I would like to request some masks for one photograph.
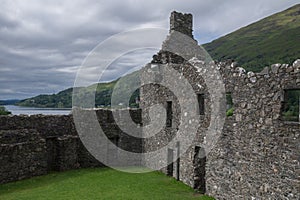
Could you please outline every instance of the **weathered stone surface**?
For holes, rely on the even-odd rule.
[[[187,35],[191,37],[193,37],[192,31],[192,19],[193,19],[191,14],[185,14],[174,11],[171,13],[170,20],[170,32],[175,31],[177,31]]]
[[[0,116],[0,183],[4,183],[40,175],[46,174],[50,171],[63,171],[71,169],[75,169],[85,167],[100,167],[105,166],[90,154],[82,143],[79,137],[74,124],[72,115],[58,116],[30,115],[32,116],[22,115],[20,116]],[[142,152],[142,140],[131,136],[123,132],[116,124],[113,116],[113,112],[117,112],[121,117],[122,113],[128,110],[116,110],[100,109],[96,111],[82,111],[83,116],[87,112],[96,112],[100,126],[108,138],[113,141],[118,140],[118,147],[131,152]],[[135,123],[141,124],[141,112],[137,109],[130,110],[130,115]],[[88,130],[90,127],[84,127]],[[135,160],[137,163],[139,160]]]
[[[267,68],[261,73],[245,72],[234,63],[230,61],[217,63],[210,63],[214,69],[218,69],[225,85],[226,91],[232,95],[234,111],[233,116],[226,118],[222,133],[215,148],[209,152],[206,158],[205,171],[205,184],[206,193],[219,199],[299,199],[299,173],[300,165],[299,156],[300,148],[299,144],[300,138],[299,123],[286,123],[281,118],[281,112],[284,99],[284,89],[299,88],[300,72],[296,70],[300,63],[298,59],[292,67],[286,64],[275,64]],[[180,158],[179,170],[175,161],[173,167],[173,176],[194,188],[200,187],[196,181],[200,179],[199,168],[196,151],[206,138],[203,134],[210,124],[211,105],[213,100],[203,78],[206,73],[205,69],[197,68],[182,59],[162,61],[163,55],[169,53],[161,50],[155,58],[155,63],[160,63],[160,75],[165,74],[167,66],[172,68],[183,74],[181,79],[186,78],[194,89],[195,94],[205,94],[205,115],[201,116],[200,126],[192,145]],[[155,104],[161,104],[167,108],[167,101],[173,101],[172,114],[172,127],[165,127],[151,139],[144,141],[144,151],[153,151],[167,144],[174,137],[181,122],[181,117],[186,115],[180,112],[179,100],[185,101],[176,96],[165,87],[155,84],[143,86],[141,90],[141,107],[143,111],[143,120],[149,119],[148,108]],[[145,67],[141,76],[141,81],[146,82],[151,77],[156,76]],[[160,158],[159,162],[166,162],[168,158],[167,153]],[[173,150],[175,155],[178,150],[174,145]],[[167,173],[167,168],[162,168],[163,172]]]
[[[264,75],[269,74],[269,67],[266,67],[259,73]]]
[[[281,65],[282,64],[273,64],[272,66],[271,64],[271,69],[273,73],[277,73]]]
[[[298,68],[300,67],[300,59],[298,59],[293,63],[293,67]]]
[[[16,130],[0,130],[0,183],[4,183],[8,182],[45,174],[47,173],[47,152],[45,139],[34,129],[20,129]]]

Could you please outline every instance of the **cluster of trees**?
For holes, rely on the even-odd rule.
[[[87,102],[93,98],[95,101],[95,107],[111,107],[111,98],[113,92],[119,93],[118,97],[119,98],[115,100],[118,106],[123,107],[127,104],[126,99],[123,98],[123,93],[125,93],[138,84],[136,83],[139,79],[138,71],[137,71],[123,77],[122,84],[116,85],[119,79],[110,82],[93,84],[87,87],[76,88],[76,97],[78,97],[77,102],[81,105],[85,105],[90,106]],[[72,108],[72,102],[73,88],[69,88],[60,92],[56,94],[48,95],[39,95],[35,97],[30,98],[19,101],[16,105],[23,106],[31,107],[50,108]],[[140,90],[136,90],[131,96],[129,103],[129,107],[138,107],[139,91]]]
[[[0,106],[0,115],[7,115],[11,114],[11,112],[6,110],[4,106]]]
[[[23,106],[31,107],[50,108],[71,108],[72,101],[71,98],[72,92],[68,93],[47,95],[39,95],[35,97],[23,100],[17,103],[16,105]]]

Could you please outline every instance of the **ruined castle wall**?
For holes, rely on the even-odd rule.
[[[192,97],[188,95],[182,96],[175,95],[164,84],[171,82],[169,86],[176,85],[185,78],[192,86],[195,94],[201,94],[200,99],[204,106],[203,112],[199,116],[200,122],[195,138],[192,137],[191,126],[187,125],[185,131],[192,143],[189,148],[180,158],[161,170],[167,174],[176,178],[196,189],[220,199],[299,199],[299,161],[299,121],[295,123],[285,121],[282,114],[287,89],[300,89],[300,59],[291,65],[285,64],[276,64],[266,68],[260,73],[247,72],[242,68],[238,67],[236,63],[231,61],[218,63],[208,61],[209,56],[196,45],[192,32],[192,15],[173,12],[170,18],[170,33],[163,43],[162,48],[153,58],[151,62],[143,68],[141,75],[141,83],[145,85],[141,89],[141,106],[144,125],[155,123],[155,118],[166,117],[165,125],[153,136],[144,141],[144,151],[150,152],[161,148],[170,143],[178,132],[178,128],[184,119],[190,117],[185,113],[181,113],[180,108],[184,104]],[[219,119],[210,117],[213,110],[212,106],[216,99],[212,95],[202,77],[207,77],[211,80],[223,80],[226,92],[232,95],[234,111],[232,116],[226,117],[222,133],[212,133],[218,135],[214,148],[210,152],[205,149],[207,156],[201,159],[199,155],[203,153],[202,144],[206,144],[208,138],[204,134],[211,123]],[[157,158],[159,163],[166,163],[172,158],[176,157],[180,148],[172,143],[163,155]],[[169,68],[176,70],[182,76],[178,77],[167,76]],[[157,103],[161,105],[167,110],[165,117],[158,109],[154,110]],[[194,66],[190,64],[197,60],[190,59],[194,56],[201,60]],[[176,31],[189,36],[190,40],[180,36]],[[199,63],[212,68],[203,68]],[[152,160],[145,158],[145,164]],[[219,73],[210,73],[217,69]],[[180,145],[183,141],[177,141]],[[184,94],[185,90],[179,91]],[[169,120],[168,116],[173,116]]]
[[[17,130],[0,130],[0,155],[0,183],[3,183],[22,179],[34,176],[46,174],[47,172],[47,152],[45,139],[41,137],[39,133],[34,129],[21,129]]]
[[[299,199],[299,172],[299,122],[288,122],[283,120],[281,113],[286,89],[300,89],[300,68],[299,61],[291,65],[282,65],[278,64],[264,69],[262,73],[247,73],[235,63],[229,62],[214,64],[219,70],[225,84],[226,92],[231,93],[234,105],[234,115],[226,118],[222,134],[219,138],[217,144],[207,156],[205,162],[205,192],[219,199]],[[197,183],[199,176],[196,172],[200,161],[196,160],[195,150],[203,140],[203,132],[210,122],[210,111],[211,102],[210,95],[203,80],[193,71],[192,67],[186,64],[177,65],[170,64],[180,72],[193,86],[195,93],[205,93],[205,114],[195,139],[189,150],[180,157],[179,179],[192,187],[199,189]],[[160,103],[166,107],[166,101],[171,101],[177,98],[167,90],[167,88],[160,86],[159,83],[143,86],[141,94],[144,121],[149,120],[149,106]],[[144,145],[146,152],[162,147],[156,142],[167,144],[177,131],[176,127],[182,114],[178,111],[180,106],[175,103],[172,108],[173,116],[173,124],[171,128],[163,128],[153,140],[146,141]],[[158,73],[146,67],[142,79],[146,80],[158,76],[163,72]],[[173,176],[177,177],[177,165],[174,161],[173,170]],[[166,151],[165,156],[161,158],[161,162],[166,162],[168,153]],[[168,175],[168,167],[161,170]],[[176,147],[174,147],[174,157],[176,154]]]
[[[234,108],[234,112],[233,116],[227,119],[222,136],[216,148],[209,154],[206,168],[207,192],[219,199],[299,199],[299,181],[298,177],[299,163],[299,122],[288,122],[283,120],[281,111],[283,105],[285,89],[300,89],[300,77],[299,62],[295,62],[293,66],[277,64],[263,70],[263,73],[243,73],[241,68],[235,67],[233,64],[221,67],[222,73],[226,82],[227,90],[232,93]]]
[[[41,134],[45,136],[43,137],[56,137],[66,135],[77,135],[76,130],[73,121],[72,115],[30,115],[32,116],[23,115],[17,116],[19,115],[13,115],[11,116],[1,116],[0,118],[1,130],[6,130],[29,129],[35,129]]]
[[[82,143],[76,130],[72,115],[58,116],[33,115],[31,116],[22,115],[20,116],[0,116],[0,183],[5,183],[48,173],[50,171],[63,171],[73,169],[91,167],[101,167],[105,166],[91,155]],[[109,139],[114,140],[118,139],[118,146],[126,150],[134,152],[142,152],[142,140],[134,139],[129,135],[120,130],[115,123],[112,112],[116,112],[121,113],[127,110],[120,111],[104,109],[95,111],[84,111],[87,112],[96,112],[101,127]],[[136,123],[141,123],[140,110],[130,110],[131,115]],[[88,131],[90,127],[82,127]],[[109,144],[106,148],[110,148]]]
[[[184,62],[186,63],[179,64],[171,63],[158,65],[157,69],[150,66],[152,65],[147,65],[143,70],[141,79],[143,83],[151,79],[154,80],[155,84],[144,85],[141,89],[141,104],[140,106],[143,111],[143,121],[146,126],[148,120],[150,124],[149,108],[156,104],[161,104],[167,110],[167,101],[172,102],[172,126],[170,127],[165,126],[154,136],[146,140],[144,146],[144,151],[149,152],[161,148],[169,143],[173,139],[177,132],[181,121],[181,117],[186,116],[181,111],[179,100],[185,104],[187,103],[188,96],[184,95],[180,96],[176,96],[170,89],[160,85],[162,81],[162,78],[155,78],[158,76],[164,77],[166,82],[168,80],[172,81],[173,77],[166,77],[170,68],[177,70],[183,79],[184,78],[188,80],[193,89],[195,95],[204,95],[204,104],[209,105],[211,100],[203,77],[199,76],[196,69],[190,63]],[[205,106],[205,110],[203,115],[200,115],[199,110],[194,111],[198,113],[199,127],[194,138],[192,133],[189,139],[191,141],[191,145],[186,152],[181,151],[182,149],[176,145],[170,146],[168,147],[173,150],[173,157],[176,157],[178,150],[181,154],[180,159],[173,162],[173,171],[172,176],[179,179],[194,188],[194,157],[195,147],[200,145],[203,141],[204,134],[202,134],[207,128],[209,124],[211,108],[209,106]],[[157,162],[162,163],[166,162],[168,159],[168,153],[166,152]],[[161,171],[168,174],[167,167],[161,169]],[[186,129],[186,133],[189,134],[188,127]],[[179,169],[177,169],[178,166],[177,162],[179,162]],[[175,141],[179,143],[179,146],[181,141]],[[155,117],[160,117],[156,115]]]

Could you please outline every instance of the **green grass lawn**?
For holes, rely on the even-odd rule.
[[[76,199],[80,200],[87,199],[105,199],[109,200],[120,199],[136,199],[140,200],[145,199],[152,199],[150,200],[161,199],[182,200],[186,199],[213,200],[213,198],[201,195],[194,192],[194,190],[173,178],[168,177],[159,172],[142,173],[138,174],[126,173],[106,168],[98,168],[94,169],[85,169],[69,171],[61,173],[52,173],[44,176],[36,177],[29,179],[6,184],[0,186],[0,200],[22,200],[26,199],[30,200],[43,199]]]

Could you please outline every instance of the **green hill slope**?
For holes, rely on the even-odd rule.
[[[72,108],[72,100],[73,88],[69,88],[60,92],[56,94],[48,95],[39,95],[35,97],[30,98],[19,101],[16,105],[23,106],[31,107],[52,108]],[[110,82],[94,84],[90,86],[77,89],[76,91],[79,91],[78,96],[83,102],[79,105],[83,105],[87,98],[90,98],[95,90],[96,86],[95,101],[95,107],[109,107],[111,104],[111,99],[112,93],[115,87],[117,82],[119,79]],[[121,94],[128,90],[128,88],[131,88],[134,83],[133,81],[139,80],[138,75],[138,71],[132,73],[125,76],[122,82],[123,84],[117,87],[120,89],[118,90]],[[130,101],[130,107],[137,107],[135,100],[138,96],[139,92],[135,91],[132,95]],[[125,105],[125,100],[121,98],[118,102]]]
[[[16,105],[23,106],[33,107],[50,108],[71,108],[72,102],[72,93],[73,89],[71,88],[64,90],[56,94],[49,95],[43,94],[30,98],[19,101],[21,102],[16,103]]]
[[[296,59],[300,57],[300,3],[282,12],[273,15],[236,31],[202,46],[207,50],[214,60],[221,60],[232,59],[236,61],[247,70],[255,71],[257,72],[262,70],[266,66],[276,63],[291,63]]]
[[[15,99],[10,99],[8,100],[0,100],[0,105],[13,105],[20,101],[21,100]]]

